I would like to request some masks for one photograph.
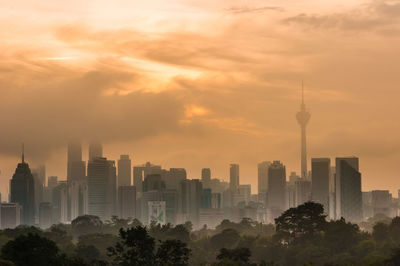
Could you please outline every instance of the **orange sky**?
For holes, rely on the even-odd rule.
[[[300,170],[300,137],[295,115],[299,108],[300,84],[303,79],[306,86],[306,103],[312,115],[308,128],[308,157],[331,157],[353,155],[360,157],[363,190],[389,189],[394,193],[400,186],[400,177],[398,173],[400,124],[399,90],[400,78],[400,1],[382,0],[358,1],[237,0],[217,1],[212,0],[84,1],[0,1],[0,192],[8,192],[8,183],[19,159],[20,143],[24,141],[26,146],[26,159],[33,165],[46,162],[48,175],[57,175],[64,180],[66,173],[66,143],[71,139],[81,139],[85,144],[91,139],[103,139],[106,157],[117,159],[122,152],[130,154],[135,165],[150,161],[165,167],[185,167],[190,178],[199,178],[202,167],[210,167],[214,177],[228,179],[230,162],[240,163],[241,184],[250,183],[256,192],[257,163],[266,160],[281,160],[287,167],[287,172]]]

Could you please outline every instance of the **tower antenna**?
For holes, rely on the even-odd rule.
[[[22,163],[24,163],[24,143],[22,143]]]

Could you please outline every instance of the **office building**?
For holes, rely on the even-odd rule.
[[[329,196],[330,192],[329,188],[330,178],[330,172],[331,166],[329,158],[312,158],[311,163],[311,176],[312,182],[311,197],[312,201],[322,204],[324,208],[324,212],[327,216],[329,213]]]
[[[120,159],[118,161],[118,186],[131,186],[131,178],[132,174],[131,165],[131,161],[129,157],[129,155],[120,155]]]
[[[342,158],[336,158],[336,176],[335,180],[336,190],[336,219],[340,219],[342,217],[349,221],[353,222],[357,222],[361,221],[363,216],[362,209],[361,177],[361,173],[359,171],[359,161],[357,157],[344,157]]]
[[[258,194],[266,194],[266,193],[268,189],[268,171],[269,167],[271,164],[271,162],[267,161],[265,161],[258,164]]]
[[[39,206],[39,227],[42,229],[47,229],[51,227],[53,223],[53,219],[52,214],[53,216],[53,211],[52,204],[49,202],[41,202]]]
[[[285,210],[286,206],[286,194],[285,196],[286,188],[286,169],[284,165],[279,161],[275,161],[269,166],[268,179],[268,195],[267,200],[268,198],[267,204],[270,220],[271,220],[277,217]]]
[[[95,215],[99,217],[103,220],[108,220],[112,215],[116,215],[116,169],[114,161],[110,161],[105,158],[96,157],[88,162],[87,178],[88,182],[88,213],[91,215]]]
[[[62,223],[67,223],[69,219],[68,218],[68,186],[67,181],[59,181],[57,187],[53,188],[52,197],[53,215],[52,213],[53,224]]]
[[[378,214],[382,214],[388,217],[392,216],[391,208],[392,198],[390,192],[387,190],[373,190],[371,194],[372,197],[371,202],[373,212],[373,216],[377,215]]]
[[[201,172],[201,180],[203,184],[203,187],[206,188],[210,188],[211,182],[211,172],[210,168],[203,168]]]
[[[237,164],[231,164],[230,167],[230,188],[232,191],[236,191],[239,187],[239,165]]]
[[[18,164],[18,165],[12,178],[10,181],[10,199],[11,203],[17,203],[21,206],[22,210],[22,224],[29,225],[35,225],[35,193],[34,178],[32,174],[28,164],[24,160],[24,152],[22,152],[22,162]]]
[[[137,197],[140,197],[141,193],[143,190],[143,181],[146,176],[150,174],[157,174],[161,175],[162,171],[161,166],[151,164],[150,162],[145,163],[145,164],[133,167],[133,177],[134,185],[136,188],[137,193]]]
[[[119,218],[125,219],[132,218],[136,218],[136,188],[133,186],[119,186],[118,189],[118,214]]]
[[[20,204],[16,203],[1,203],[0,206],[0,228],[4,230],[5,229],[13,229],[21,224],[22,220],[21,218],[22,214],[22,208]]]
[[[102,158],[103,156],[103,148],[101,142],[97,141],[92,141],[89,145],[89,161],[91,161],[97,158]]]
[[[202,184],[200,180],[196,179],[188,180],[188,179],[181,182],[179,192],[180,199],[179,202],[180,206],[179,207],[180,212],[179,214],[180,218],[180,222],[184,223],[187,221],[191,221],[196,228],[199,222],[199,211],[201,207],[201,197],[203,189]]]
[[[161,176],[163,181],[164,181],[166,188],[166,189],[177,190],[179,189],[179,185],[181,181],[186,180],[187,176],[186,170],[183,168],[170,168],[170,170],[162,170]]]

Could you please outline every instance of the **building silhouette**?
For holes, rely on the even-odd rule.
[[[211,184],[211,172],[210,168],[203,168],[201,172],[201,180],[203,184],[204,189],[205,188],[209,188]]]
[[[99,217],[104,220],[110,219],[111,216],[116,214],[116,169],[114,161],[110,161],[105,158],[100,157],[96,157],[88,162],[87,178],[88,180],[88,213],[91,215],[95,215]]]
[[[95,159],[96,158],[102,158],[103,156],[103,148],[101,142],[97,141],[92,141],[89,145],[89,159],[90,161]]]
[[[362,211],[362,203],[361,180],[361,174],[359,171],[359,159],[356,157],[344,157],[340,158],[336,158],[336,175],[335,179],[336,183],[336,219],[340,219],[342,217],[349,221],[353,222],[357,222],[361,221],[363,216]]]
[[[131,186],[131,180],[132,172],[131,165],[131,161],[129,157],[129,155],[120,155],[120,159],[118,161],[118,186]]]
[[[18,203],[22,208],[22,224],[29,225],[35,225],[35,191],[34,178],[32,174],[28,164],[24,160],[24,151],[22,151],[22,161],[18,165],[12,178],[10,181],[10,199],[11,203]]]
[[[231,164],[230,167],[230,188],[232,192],[236,191],[239,187],[239,165],[237,164]]]
[[[312,158],[311,163],[311,171],[312,189],[311,196],[313,201],[319,203],[323,205],[325,214],[329,214],[329,196],[330,192],[329,188],[330,176],[331,163],[329,158]]]
[[[119,218],[125,219],[132,218],[136,218],[136,190],[134,186],[119,186],[118,189],[118,214]]]
[[[302,83],[302,100],[300,108],[300,111],[297,113],[296,118],[301,130],[301,177],[305,179],[307,178],[307,155],[306,136],[306,128],[307,124],[309,121],[311,116],[309,112],[306,110],[306,106],[304,102],[304,87]]]
[[[269,168],[268,177],[268,191],[267,204],[270,220],[275,218],[279,216],[286,208],[286,169],[284,165],[279,161],[273,161]]]
[[[1,215],[0,220],[0,228],[3,229],[12,229],[20,225],[22,221],[21,219],[22,217],[22,208],[20,204],[16,203],[1,203],[0,206],[0,211]]]

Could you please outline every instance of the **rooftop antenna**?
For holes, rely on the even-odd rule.
[[[24,163],[24,143],[22,143],[22,163]]]

